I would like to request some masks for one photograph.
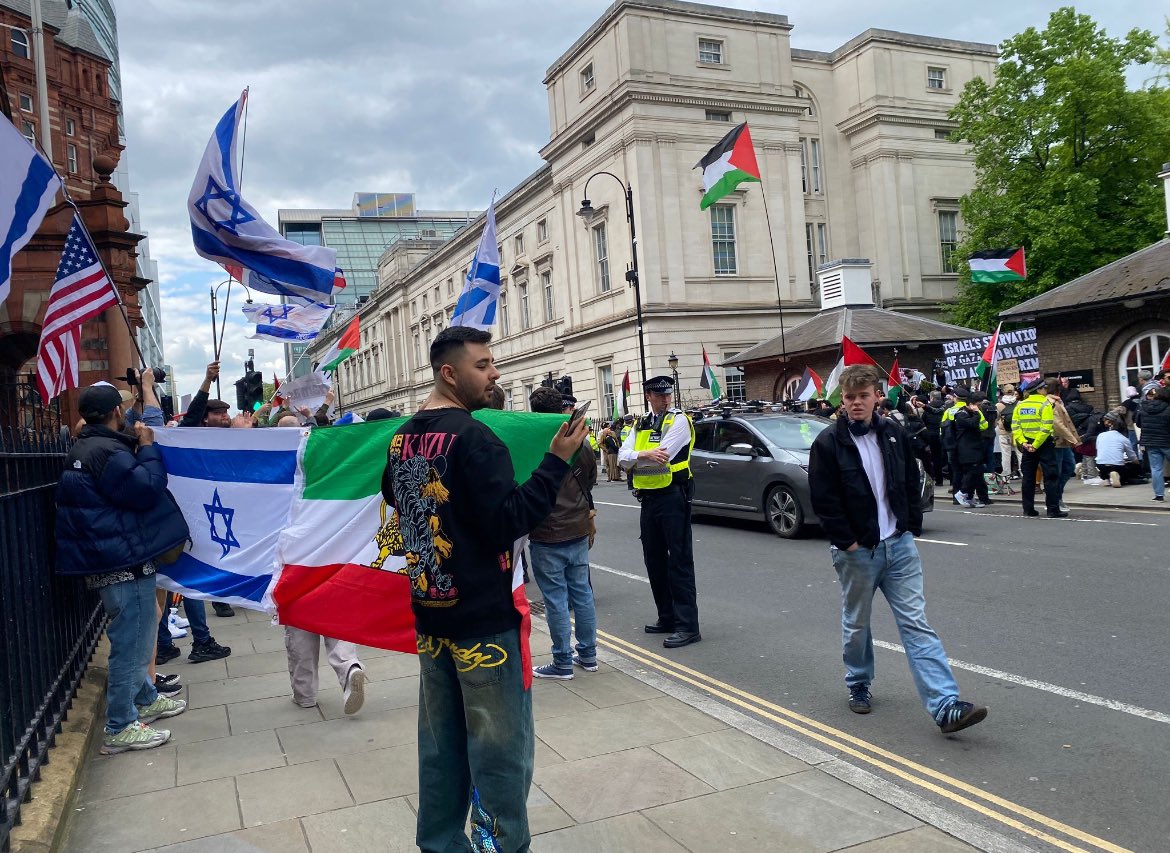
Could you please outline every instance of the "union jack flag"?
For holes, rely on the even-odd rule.
[[[41,396],[46,402],[58,396],[66,389],[78,387],[78,357],[81,327],[85,322],[109,308],[120,304],[114,285],[106,274],[95,249],[79,217],[75,214],[65,244],[47,306],[38,349],[37,378]]]

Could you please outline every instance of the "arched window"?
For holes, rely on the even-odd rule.
[[[1147,371],[1154,375],[1159,371],[1164,360],[1170,352],[1170,329],[1161,331],[1146,332],[1131,341],[1121,352],[1118,367],[1122,389],[1128,386],[1141,387],[1137,376],[1140,372]]]
[[[795,84],[794,87],[795,96],[807,100],[805,116],[808,117],[815,117],[817,113],[815,102],[807,89],[799,84]]]
[[[779,402],[794,399],[796,392],[800,385],[803,374],[796,374],[782,377],[777,380],[774,386],[773,397],[773,401]]]
[[[11,47],[14,54],[19,57],[26,59],[30,58],[29,43],[28,36],[23,30],[15,29],[11,29]]]

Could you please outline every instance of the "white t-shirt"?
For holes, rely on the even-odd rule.
[[[865,471],[876,500],[879,530],[879,537],[883,540],[895,534],[897,526],[897,522],[889,504],[886,489],[886,474],[877,435],[873,430],[861,436],[849,434],[859,451]]]

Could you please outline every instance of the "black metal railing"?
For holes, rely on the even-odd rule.
[[[30,412],[29,426],[0,426],[0,763],[0,851],[10,850],[10,830],[20,822],[20,805],[29,798],[29,786],[40,778],[41,767],[49,762],[52,747],[106,620],[96,593],[87,591],[81,579],[57,577],[53,572],[54,492],[69,444],[52,425],[52,419]],[[49,429],[37,430],[30,425],[40,421]]]
[[[15,374],[7,373],[0,374],[0,428],[15,429],[26,435],[37,434],[59,433],[63,425],[60,397],[46,404],[42,399],[34,373]]]

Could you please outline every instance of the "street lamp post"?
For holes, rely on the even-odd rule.
[[[668,358],[668,365],[672,373],[675,392],[675,405],[681,407],[681,390],[677,368],[678,367],[679,359],[672,350]]]
[[[630,231],[631,263],[626,272],[625,279],[633,288],[635,296],[636,317],[639,351],[639,363],[642,381],[645,382],[647,378],[639,274],[633,200],[632,185],[609,171],[600,171],[590,176],[586,181],[580,210],[577,212],[588,224],[596,213],[588,196],[588,187],[591,180],[600,175],[607,175],[617,181],[623,187],[626,206],[626,216]]]
[[[227,321],[227,311],[230,300],[231,284],[238,284],[244,288],[248,294],[245,304],[252,304],[253,300],[250,289],[246,285],[229,278],[209,288],[211,314],[212,336],[214,361],[219,361],[223,335],[226,329]],[[225,297],[224,322],[220,324],[217,337],[217,300],[218,292],[225,284],[229,286]],[[220,381],[217,376],[216,383],[217,398],[222,399]]]

